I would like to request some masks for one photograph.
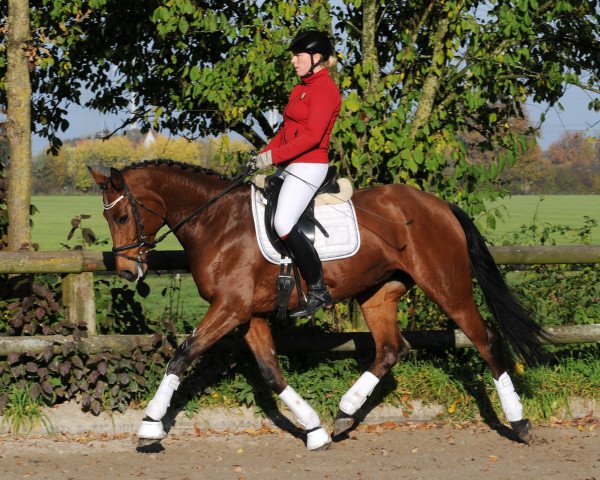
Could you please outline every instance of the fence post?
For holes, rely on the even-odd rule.
[[[89,334],[93,335],[97,335],[96,314],[94,287],[94,276],[92,272],[86,272],[77,274],[68,274],[62,278],[63,301],[66,319],[74,324],[85,323]]]

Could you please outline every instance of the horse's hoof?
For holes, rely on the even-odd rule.
[[[160,450],[162,447],[160,439],[138,438],[137,449],[138,451],[145,452]]]
[[[348,415],[341,411],[339,411],[335,419],[333,427],[333,436],[336,437],[342,434],[350,429],[354,425],[355,421],[352,416]]]
[[[163,426],[161,421],[150,421],[144,420],[141,425],[137,433],[139,440],[147,440],[157,442],[165,438],[166,434],[164,431]]]
[[[532,426],[528,419],[523,419],[515,422],[510,422],[513,431],[520,441],[528,445],[533,439]]]
[[[324,428],[320,427],[319,428],[312,430],[307,433],[307,446],[308,450],[313,451],[320,451],[325,450],[330,447],[331,442],[331,438]]]

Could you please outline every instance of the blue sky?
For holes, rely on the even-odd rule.
[[[541,129],[541,136],[538,141],[544,150],[568,131],[576,131],[590,136],[595,135],[600,137],[600,113],[587,110],[587,106],[592,98],[599,98],[599,96],[590,94],[576,87],[570,87],[561,101],[563,110],[555,106],[546,113],[546,120]],[[105,129],[112,130],[120,125],[127,116],[129,111],[123,111],[123,115],[102,115],[95,111],[71,105],[68,109],[68,119],[70,126],[60,139],[64,140],[93,135]],[[527,108],[530,119],[534,122],[538,121],[541,113],[547,109],[545,105],[528,102]],[[32,141],[32,149],[34,156],[46,148],[47,142],[34,134]]]

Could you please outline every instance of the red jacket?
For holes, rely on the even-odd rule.
[[[276,135],[262,151],[272,150],[272,160],[274,164],[289,162],[318,163],[328,163],[328,146],[331,132],[340,110],[341,104],[341,96],[338,88],[331,78],[326,67],[316,73],[304,79],[294,87],[290,95],[288,103],[283,112],[283,124]]]

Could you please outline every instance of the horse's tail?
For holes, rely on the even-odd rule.
[[[542,340],[549,340],[550,336],[533,320],[531,314],[516,298],[506,283],[486,245],[483,237],[468,215],[456,205],[450,204],[450,208],[465,232],[471,267],[473,274],[477,280],[484,295],[485,300],[495,320],[495,327],[498,332],[516,354],[527,364],[536,364],[548,355],[542,345]]]

